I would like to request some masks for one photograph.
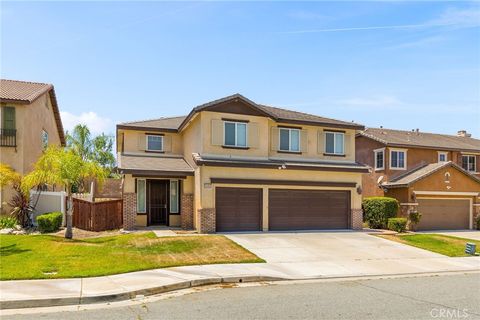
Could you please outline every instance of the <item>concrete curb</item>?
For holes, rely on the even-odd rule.
[[[281,277],[263,276],[259,275],[247,276],[211,277],[192,280],[180,281],[172,284],[149,288],[96,296],[37,299],[23,300],[9,300],[0,302],[0,310],[45,307],[92,304],[122,301],[134,299],[138,297],[142,297],[196,287],[223,283],[230,284],[237,283],[260,282],[289,281],[329,280],[376,278],[381,277],[387,278],[392,277],[424,276],[432,275],[441,275],[465,273],[478,273],[480,270],[470,270],[465,270],[430,272],[405,273],[389,274],[374,274],[331,276],[305,277],[295,277],[291,278]]]
[[[270,276],[241,276],[204,278],[192,280],[182,281],[176,283],[155,287],[103,295],[81,297],[74,297],[38,299],[20,300],[8,300],[0,302],[0,310],[29,308],[46,307],[74,305],[89,304],[111,302],[133,299],[139,296],[147,296],[196,287],[224,283],[236,283],[292,280],[292,279],[272,277]]]

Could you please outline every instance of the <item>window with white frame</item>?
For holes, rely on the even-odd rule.
[[[383,170],[385,166],[384,163],[385,163],[384,150],[385,149],[381,149],[379,150],[374,150],[374,156],[375,166],[375,170]]]
[[[390,153],[390,168],[393,169],[406,169],[406,152],[403,150],[391,150]]]
[[[170,180],[170,213],[178,213],[179,211],[179,184],[178,180]]]
[[[462,155],[462,168],[470,172],[476,172],[476,156],[474,155]]]
[[[325,132],[325,153],[330,154],[340,155],[344,155],[344,133],[342,132]]]
[[[444,162],[448,161],[448,155],[447,157],[448,153],[446,152],[438,152],[438,162]]]
[[[299,129],[291,128],[279,128],[279,151],[294,152],[300,152],[300,131]]]
[[[146,211],[146,180],[144,179],[137,179],[137,186],[136,190],[137,196],[137,212],[140,213],[145,213]]]
[[[159,152],[163,151],[163,136],[159,135],[148,135],[146,136],[147,142],[147,150],[150,151],[155,151]]]
[[[234,147],[247,147],[247,123],[242,122],[224,121],[224,145]]]

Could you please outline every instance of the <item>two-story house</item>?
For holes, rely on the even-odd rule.
[[[195,229],[203,233],[222,231],[248,231],[362,228],[361,195],[362,173],[368,172],[368,167],[355,162],[355,131],[365,129],[361,125],[258,104],[240,95],[236,94],[195,107],[187,116],[124,123],[117,125],[118,166],[123,174],[124,228],[160,224]]]
[[[422,219],[418,229],[467,229],[472,228],[476,216],[480,211],[480,199],[478,198],[480,190],[480,174],[479,170],[480,152],[480,140],[472,138],[466,131],[459,131],[456,136],[450,135],[427,133],[418,130],[406,131],[378,128],[367,128],[356,135],[356,160],[371,167],[371,172],[363,175],[363,196],[389,196],[397,198],[401,203],[403,215],[413,210],[422,213]]]
[[[33,165],[47,145],[65,145],[64,133],[53,85],[49,84],[0,79],[0,162],[10,166],[22,176],[33,169]],[[5,187],[0,190],[0,213],[7,213],[11,209],[7,204],[13,194],[12,187]]]

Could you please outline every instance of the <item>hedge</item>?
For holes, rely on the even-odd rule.
[[[37,220],[39,231],[43,233],[54,232],[59,230],[62,223],[62,219],[63,215],[61,212],[50,212],[52,213],[47,213],[37,216],[36,220]]]
[[[407,219],[405,218],[389,218],[388,221],[388,229],[391,230],[401,233],[406,231],[407,221]]]
[[[370,228],[383,228],[387,227],[388,219],[396,216],[399,207],[399,203],[396,199],[388,197],[368,197],[363,200],[362,205],[363,210],[364,214],[364,221],[369,223]]]

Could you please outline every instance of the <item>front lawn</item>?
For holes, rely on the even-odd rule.
[[[201,236],[167,237],[157,238],[153,232],[139,234],[129,234],[96,238],[68,240],[64,238],[50,235],[0,235],[0,280],[58,278],[85,277],[108,275],[150,269],[188,265],[228,263],[246,263],[265,262],[255,255],[224,236]]]
[[[437,234],[409,234],[405,235],[377,235],[380,237],[405,244],[413,246],[448,256],[453,257],[457,257],[470,256],[465,253],[465,247],[467,242],[475,243],[477,247],[477,253],[480,249],[480,241],[469,239],[450,236]]]

